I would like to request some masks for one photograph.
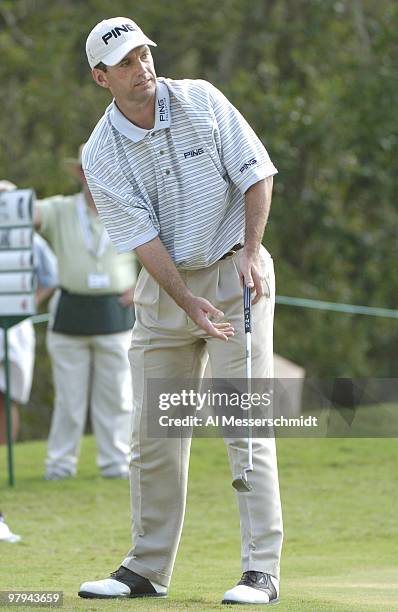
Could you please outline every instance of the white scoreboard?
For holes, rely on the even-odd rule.
[[[35,195],[32,189],[7,191],[0,193],[0,316],[28,316],[36,313],[35,298],[36,283],[34,269],[33,240],[33,210]]]

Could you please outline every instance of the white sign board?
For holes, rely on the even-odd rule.
[[[33,230],[30,228],[23,228],[14,228],[16,229],[4,228],[0,229],[0,250],[10,249],[13,248],[17,249],[28,248],[32,245],[33,237]]]
[[[4,192],[0,193],[0,316],[28,316],[36,313],[34,290],[35,292],[35,281],[33,251],[33,216],[34,192],[28,189]]]
[[[0,193],[0,228],[9,227],[32,226],[33,214],[34,192],[28,188],[24,190],[14,190]]]

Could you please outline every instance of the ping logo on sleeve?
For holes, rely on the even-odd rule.
[[[257,164],[257,161],[254,157],[243,164],[239,170],[241,174],[242,173],[249,168],[254,165]]]
[[[184,159],[195,157],[196,157],[203,154],[204,152],[204,150],[201,146],[200,148],[194,149],[190,151],[184,153]]]

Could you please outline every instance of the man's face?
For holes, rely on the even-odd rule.
[[[150,99],[155,95],[156,87],[156,75],[152,56],[149,47],[145,45],[136,48],[126,55],[120,63],[115,66],[108,66],[106,72],[93,68],[93,79],[101,86],[109,89],[116,101],[122,103],[135,103],[140,104],[144,103]]]

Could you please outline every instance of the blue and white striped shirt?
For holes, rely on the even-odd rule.
[[[101,218],[118,252],[129,251],[159,236],[177,266],[184,269],[197,269],[210,266],[234,245],[244,240],[245,209],[244,194],[253,184],[277,172],[266,150],[244,118],[219,90],[204,80],[176,80],[157,78],[156,114],[154,128],[150,130],[141,129],[126,119],[113,101],[95,128],[83,151],[83,169]]]

